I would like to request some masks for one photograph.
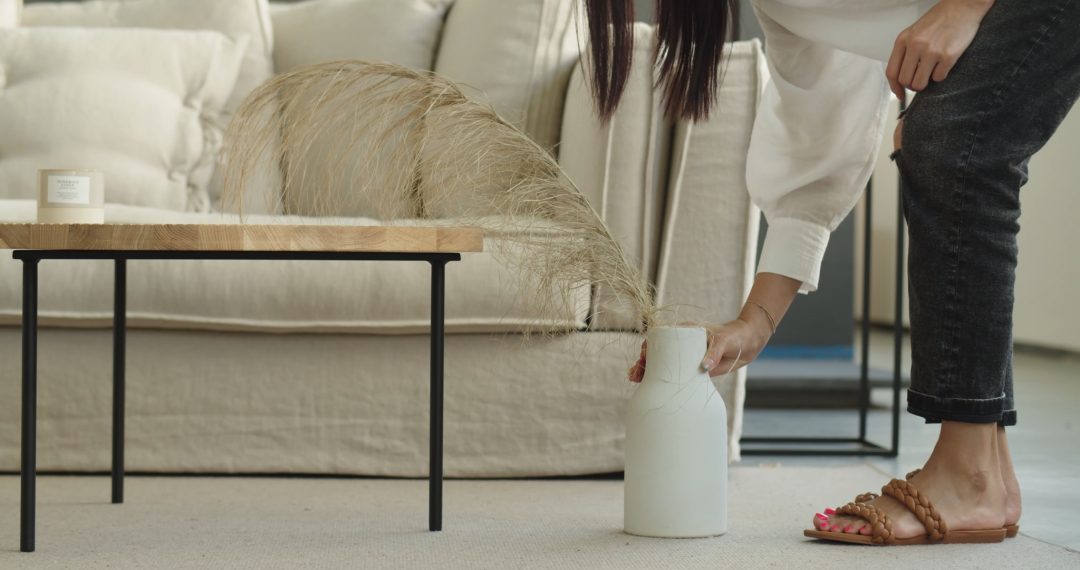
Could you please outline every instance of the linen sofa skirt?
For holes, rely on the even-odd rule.
[[[291,473],[423,477],[428,473],[429,338],[425,335],[360,335],[231,333],[129,329],[127,357],[126,467],[129,471],[200,473]],[[639,351],[640,335],[592,331],[523,342],[516,334],[456,334],[445,337],[445,474],[453,478],[575,475],[622,471],[625,404],[635,388],[623,376]],[[110,463],[111,421],[111,330],[42,328],[39,335],[38,460],[39,470],[108,471]],[[20,330],[14,327],[0,327],[0,472],[19,470],[20,414]],[[732,436],[737,442],[741,413],[741,394],[733,394],[737,381],[722,388],[733,423]]]

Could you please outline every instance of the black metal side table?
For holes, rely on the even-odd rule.
[[[36,455],[38,267],[43,260],[111,260],[115,263],[113,349],[113,380],[112,503],[123,503],[126,309],[126,276],[128,260],[335,260],[422,261],[431,264],[429,531],[442,530],[443,430],[443,376],[445,267],[448,262],[461,260],[460,253],[482,251],[483,232],[470,228],[362,227],[340,226],[235,226],[161,225],[147,226],[0,224],[0,249],[15,249],[14,258],[23,261],[22,332],[22,407],[20,543],[22,552],[35,551],[36,495]]]

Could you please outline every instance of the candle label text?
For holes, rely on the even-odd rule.
[[[75,176],[49,175],[48,180],[47,198],[49,203],[90,205],[91,178],[86,176]]]

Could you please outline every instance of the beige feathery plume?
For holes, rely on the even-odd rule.
[[[482,227],[495,245],[492,252],[520,278],[521,289],[541,315],[568,314],[579,287],[605,286],[640,316],[643,329],[652,325],[657,313],[652,291],[594,209],[546,151],[486,105],[468,99],[452,82],[435,74],[392,65],[353,61],[339,61],[315,65],[277,76],[253,92],[238,111],[228,129],[226,147],[225,205],[237,211],[264,211],[313,216],[367,216],[387,220],[416,220]],[[268,164],[280,178],[280,188],[264,189]]]

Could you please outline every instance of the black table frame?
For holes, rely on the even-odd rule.
[[[23,261],[22,351],[22,409],[20,547],[22,552],[33,552],[35,548],[36,494],[37,337],[38,333],[38,265],[43,260],[111,260],[115,262],[113,349],[113,384],[112,503],[123,503],[124,473],[124,435],[127,260],[328,260],[425,261],[431,264],[431,299],[429,487],[429,531],[442,530],[444,308],[446,263],[462,259],[459,253],[240,251],[99,251],[77,250],[20,250],[14,252],[14,258]]]
[[[904,307],[903,298],[906,254],[905,241],[906,228],[902,204],[903,182],[898,182],[897,225],[895,263],[894,321],[892,325],[893,341],[893,365],[891,386],[892,400],[890,409],[891,433],[888,447],[868,440],[867,425],[870,402],[869,364],[871,275],[872,259],[872,205],[873,185],[871,180],[864,191],[863,258],[861,281],[862,303],[860,361],[858,435],[853,437],[795,436],[765,437],[748,436],[741,439],[743,455],[828,456],[872,456],[896,458],[899,450],[902,382],[902,345],[904,333],[903,323]],[[778,444],[788,444],[792,447],[772,447]]]

